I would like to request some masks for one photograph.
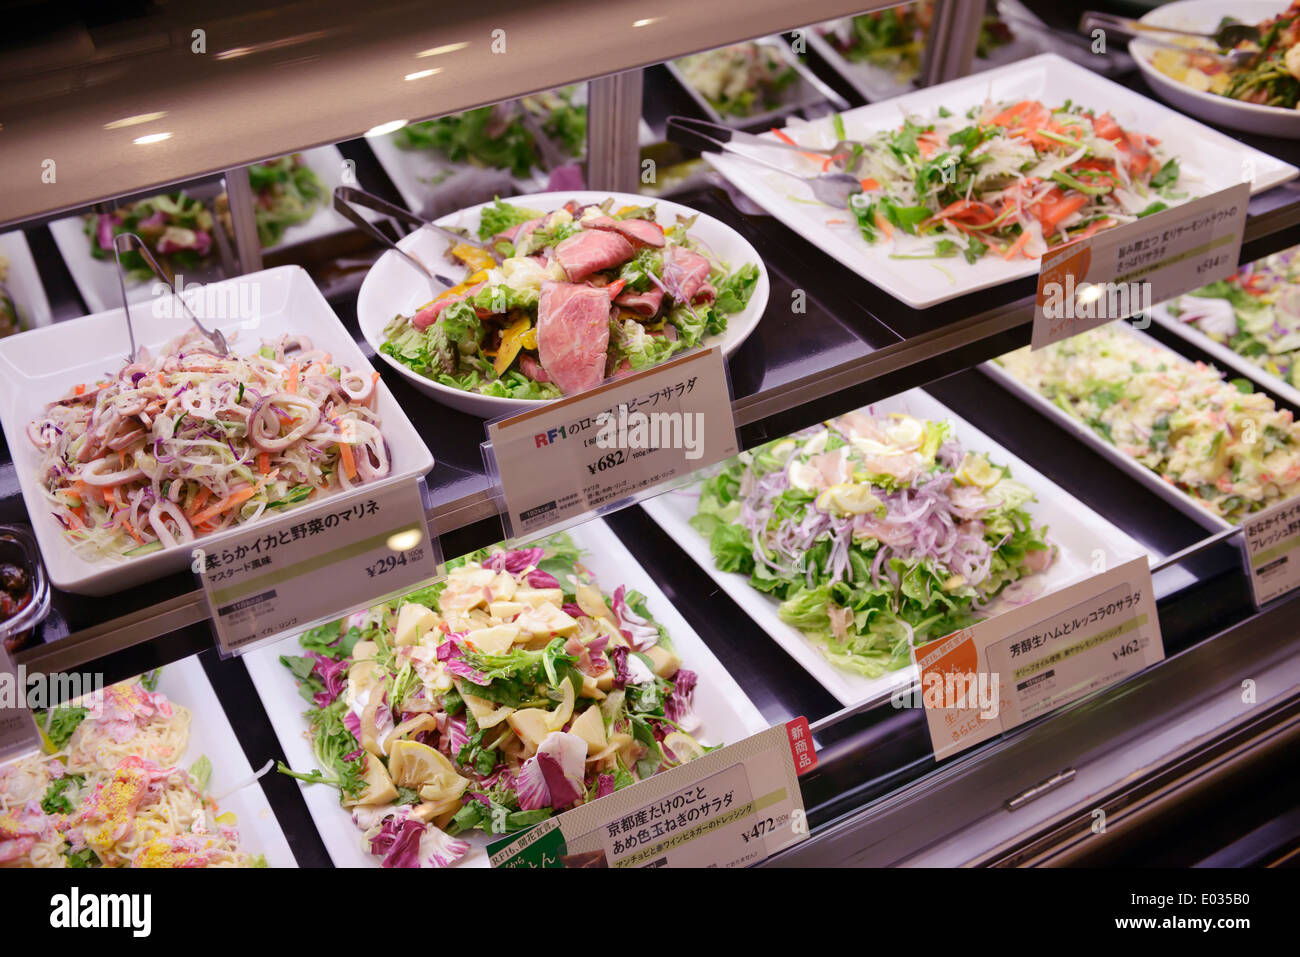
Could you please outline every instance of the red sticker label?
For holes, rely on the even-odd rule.
[[[801,776],[816,768],[817,758],[808,720],[801,716],[786,723],[787,735],[797,773]]]

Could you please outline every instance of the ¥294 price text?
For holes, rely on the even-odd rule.
[[[423,556],[423,548],[415,548],[408,551],[382,557],[366,568],[368,578],[374,578],[386,574],[406,565],[410,562],[419,561]]]

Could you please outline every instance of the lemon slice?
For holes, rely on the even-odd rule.
[[[883,504],[867,484],[840,483],[832,486],[820,494],[815,501],[817,507],[825,512],[837,511],[849,515],[873,513]]]
[[[454,769],[446,758],[434,748],[420,742],[409,740],[399,740],[394,742],[389,757],[389,769],[393,782],[401,787],[416,788],[443,772],[455,774]]]
[[[663,746],[676,761],[683,764],[702,756],[705,752],[703,748],[691,735],[675,730],[664,737]]]
[[[968,453],[957,472],[955,477],[958,482],[969,485],[975,485],[985,489],[991,488],[1004,478],[1001,470],[993,467],[984,456],[972,453]]]

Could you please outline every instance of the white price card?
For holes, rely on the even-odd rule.
[[[712,348],[687,354],[579,394],[547,403],[544,407],[487,424],[489,466],[496,470],[504,499],[503,517],[509,538],[530,537],[679,478],[739,452],[725,364],[720,348]]]
[[[440,559],[437,542],[429,536],[419,479],[323,500],[313,507],[294,510],[271,522],[260,522],[243,534],[212,549],[195,547],[193,567],[205,591],[219,648],[224,656],[243,652],[253,645],[330,620],[409,590],[435,577]]]
[[[1250,184],[1244,182],[1215,193],[1096,234],[1045,254],[1041,260],[1030,347],[1035,350],[1114,320],[1128,318],[1169,299],[1231,275],[1237,268],[1250,193]]]
[[[808,830],[795,759],[796,749],[804,744],[804,762],[816,763],[806,748],[811,744],[806,719],[774,727],[542,822],[520,835],[510,836],[488,847],[492,867],[739,867],[751,865],[806,838]]]
[[[895,694],[894,706],[924,706],[936,760],[955,754],[1129,676],[1164,657],[1148,559],[1144,556],[1045,596],[1033,602],[912,650],[920,680],[914,691]]]
[[[0,642],[0,762],[39,750],[41,746],[39,733],[27,704],[27,685],[24,672],[16,668],[2,642]]]
[[[1300,587],[1300,557],[1295,554],[1296,547],[1300,547],[1300,500],[1293,499],[1278,503],[1245,519],[1242,526],[1245,543],[1245,558],[1256,606],[1260,606]]]

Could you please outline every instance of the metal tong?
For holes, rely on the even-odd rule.
[[[124,232],[114,236],[113,244],[124,313],[130,344],[129,362],[136,362],[137,350],[126,287],[126,272],[121,260],[121,255],[132,243],[145,260],[157,279],[163,283],[174,296],[198,331],[211,342],[220,355],[227,356],[230,351],[223,333],[215,327],[211,331],[204,326],[189,307],[180,291],[162,269],[145,243],[136,233]]]
[[[487,244],[451,230],[445,229],[379,197],[354,187],[337,186],[333,194],[333,205],[338,212],[368,235],[390,248],[429,279],[431,283],[439,283],[444,288],[455,286],[457,282],[433,271],[417,258],[402,248],[362,215],[355,207],[369,208],[416,228],[426,228],[442,234],[458,243],[464,243],[492,251]]]
[[[667,135],[671,141],[692,149],[719,149],[809,184],[815,198],[826,205],[842,209],[847,207],[850,196],[863,192],[861,181],[848,172],[822,173],[812,176],[806,176],[760,158],[738,148],[735,143],[777,148],[827,156],[832,159],[844,152],[840,147],[844,146],[851,150],[864,148],[865,144],[841,141],[831,150],[803,147],[763,138],[692,118],[672,115],[667,122]],[[714,133],[722,134],[726,138],[721,138]]]
[[[1234,49],[1239,43],[1248,42],[1258,44],[1261,38],[1258,28],[1250,24],[1236,23],[1224,24],[1211,33],[1155,25],[1124,17],[1096,11],[1085,11],[1081,18],[1079,29],[1081,33],[1091,33],[1094,29],[1113,30],[1127,36],[1139,38],[1153,45],[1211,57],[1234,69],[1250,67],[1261,55],[1260,49]],[[1161,39],[1152,34],[1167,34],[1192,37],[1210,41],[1226,52],[1221,53],[1178,44],[1168,39]]]

